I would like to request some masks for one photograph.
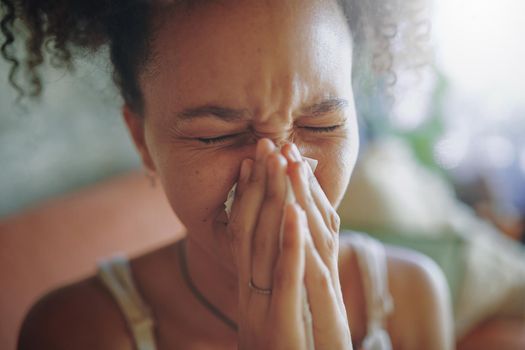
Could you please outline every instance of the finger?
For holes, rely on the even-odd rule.
[[[306,212],[311,236],[314,245],[323,262],[329,270],[339,303],[343,303],[343,298],[340,283],[338,265],[339,239],[338,235],[329,229],[314,199],[311,191],[306,179],[306,168],[309,166],[304,162],[294,163],[289,167],[291,182],[298,202]]]
[[[305,252],[304,248],[305,240],[305,235],[304,228],[307,224],[301,224],[300,214],[301,210],[297,204],[293,203],[285,205],[284,216],[283,236],[281,250],[276,262],[273,280],[273,288],[271,306],[271,315],[276,320],[289,320],[285,326],[302,324],[302,291],[305,267]]]
[[[282,155],[275,153],[268,156],[267,163],[266,191],[259,218],[253,239],[253,243],[252,278],[252,282],[257,286],[266,289],[271,288],[272,283],[275,260],[278,254],[279,246],[279,233],[283,214],[286,186],[286,160]]]
[[[312,241],[306,233],[305,246],[305,282],[310,310],[312,314],[315,344],[315,348],[327,348],[324,339],[329,343],[336,339],[342,340],[341,345],[350,344],[350,335],[345,306],[343,302],[339,300],[337,291],[334,287],[334,282],[328,269],[324,264],[320,256],[315,248]],[[340,336],[344,333],[344,337]],[[331,342],[331,346],[335,345]]]
[[[312,196],[329,232],[328,243],[329,248],[326,250],[333,250],[333,264],[328,266],[331,271],[331,273],[336,291],[342,304],[343,302],[342,292],[340,284],[338,264],[339,242],[340,219],[335,209],[330,202],[314,174],[312,170],[309,166],[305,166],[310,190]]]
[[[282,150],[289,163],[300,162],[304,164],[303,169],[305,169],[308,181],[302,181],[309,184],[299,187],[305,190],[300,192],[299,197],[303,199],[300,201],[304,206],[307,197],[311,196],[317,210],[307,210],[311,221],[312,216],[315,216],[314,224],[318,224],[312,235],[316,246],[319,250],[324,262],[326,263],[331,273],[335,288],[341,303],[343,303],[343,299],[340,284],[338,269],[338,262],[339,240],[338,234],[339,230],[339,216],[326,196],[315,176],[310,166],[304,162],[295,144],[286,144]],[[324,222],[324,227],[322,224],[317,211],[319,212]],[[323,234],[318,232],[325,232],[328,227],[328,233]]]
[[[253,232],[257,221],[265,190],[265,184],[266,170],[264,165],[267,154],[271,153],[276,147],[268,139],[261,139],[257,145],[256,156],[256,160],[252,167],[251,173],[247,182],[236,200],[237,202],[232,210],[230,219],[228,224],[228,228],[232,242],[233,249],[236,254],[237,264],[239,272],[240,297],[248,293],[247,289],[251,271],[251,249]]]
[[[244,214],[240,210],[239,204],[243,195],[244,190],[250,180],[254,167],[254,162],[248,159],[242,161],[240,175],[236,188],[234,200],[231,208],[229,220],[227,228],[227,233],[230,239],[230,244],[233,254],[238,272],[239,278],[245,280],[240,276],[246,276],[249,272],[249,266],[245,264],[246,258],[242,257],[243,245],[249,244],[248,235],[243,234],[240,221]],[[244,304],[246,292],[239,291],[239,296]],[[242,286],[241,282],[238,286]]]
[[[338,235],[340,228],[340,218],[332,204],[327,197],[325,193],[317,179],[312,170],[309,166],[306,166],[307,177],[311,192],[313,198],[328,228],[329,228],[333,235]]]
[[[246,158],[241,163],[240,172],[238,181],[235,186],[235,190],[233,203],[230,212],[237,211],[238,203],[239,203],[239,199],[242,195],[248,183],[249,177],[250,179],[252,169],[254,162],[252,159]]]
[[[303,161],[295,162],[289,165],[289,175],[296,199],[299,205],[305,210],[313,242],[324,262],[331,270],[337,270],[338,246],[338,237],[331,232],[326,223],[315,201],[306,178],[306,167],[309,167]]]
[[[312,194],[314,200],[325,221],[326,225],[334,232],[339,232],[339,216],[324,192],[316,177],[315,177],[313,169],[309,166],[306,167],[308,181]],[[289,162],[298,161],[303,160],[295,144],[287,144],[282,148],[283,153]]]
[[[241,163],[238,180],[235,185],[233,202],[231,205],[227,229],[227,234],[230,241],[230,246],[232,250],[233,255],[235,259],[236,266],[238,270],[241,268],[240,263],[237,259],[239,249],[238,240],[234,238],[234,233],[230,226],[229,222],[231,222],[234,214],[238,211],[238,204],[239,200],[242,196],[243,190],[246,186],[251,175],[252,170],[254,162],[250,159],[244,159]],[[228,197],[231,195],[228,193]]]

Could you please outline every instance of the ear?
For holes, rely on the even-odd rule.
[[[141,158],[143,164],[146,168],[148,170],[155,172],[155,166],[147,146],[145,138],[145,129],[144,117],[138,114],[131,109],[128,105],[124,105],[122,109],[123,117],[131,137],[138,152]]]

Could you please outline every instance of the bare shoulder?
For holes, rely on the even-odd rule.
[[[394,301],[395,309],[392,316],[388,322],[388,327],[395,336],[395,342],[399,344],[401,349],[453,349],[453,322],[448,285],[442,271],[436,263],[425,255],[406,249],[390,246],[386,246],[389,288]]]
[[[409,350],[413,349],[442,350],[453,348],[453,324],[448,285],[440,268],[434,261],[422,254],[406,249],[385,245],[388,276],[388,287],[394,303],[394,309],[387,319],[386,327],[391,338],[394,349]],[[366,326],[367,322],[366,297],[364,289],[362,272],[359,267],[355,242],[355,237],[351,235],[343,235],[340,240],[339,263],[340,279],[353,338],[356,345],[361,343],[367,333]]]
[[[19,337],[18,349],[22,350],[37,349],[52,349],[56,350],[65,349],[132,349],[131,339],[129,338],[123,318],[115,302],[105,288],[97,278],[93,277],[56,290],[43,297],[31,308],[24,321]]]

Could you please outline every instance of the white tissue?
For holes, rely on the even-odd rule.
[[[237,183],[235,183],[228,193],[226,201],[224,203],[225,211],[229,219],[231,211],[234,199]],[[292,187],[287,177],[287,183],[286,200],[285,198],[286,203],[291,203],[295,202],[295,197],[294,192],[287,189]],[[316,159],[305,157],[301,157],[306,161],[314,173],[318,163]]]
[[[307,345],[307,349],[314,350],[313,323],[310,308],[308,303],[306,287],[303,284],[303,320],[305,328],[305,333]],[[234,184],[228,194],[227,199],[224,203],[226,213],[229,219],[235,195],[235,191],[237,184]],[[296,198],[294,194],[293,189],[289,178],[287,175],[286,182],[286,188],[285,203],[292,203],[296,202]],[[302,156],[302,159],[306,161],[312,170],[312,174],[317,167],[318,161],[314,159]],[[281,224],[279,236],[279,246],[281,249],[282,243],[284,221]]]

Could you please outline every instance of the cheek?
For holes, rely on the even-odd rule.
[[[318,168],[315,173],[317,179],[334,208],[338,207],[346,191],[357,157],[359,143],[356,135],[334,145],[330,149],[326,149],[324,153],[320,155]]]
[[[231,158],[209,159],[202,157],[196,157],[192,160],[187,160],[181,155],[172,152],[170,156],[165,158],[159,165],[158,172],[169,202],[174,211],[183,224],[189,229],[206,226],[213,224],[213,219],[217,217],[221,211],[228,192],[235,180],[237,172],[236,160]]]

